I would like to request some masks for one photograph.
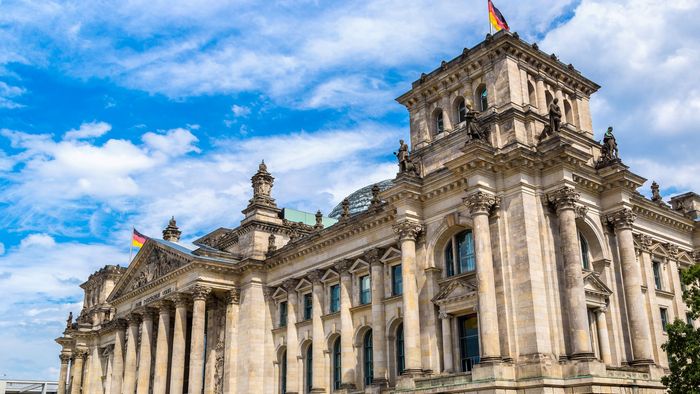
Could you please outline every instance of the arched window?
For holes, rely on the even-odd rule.
[[[455,107],[458,121],[458,123],[465,122],[466,120],[467,110],[465,101],[463,98],[459,98],[456,103]]]
[[[340,342],[340,338],[337,338],[334,343],[333,348],[333,386],[334,390],[340,389],[341,381],[341,355]]]
[[[366,387],[372,384],[373,376],[373,362],[372,333],[371,329],[364,335],[363,346],[364,374],[364,381]]]
[[[397,329],[395,342],[396,355],[397,375],[403,375],[405,368],[405,362],[404,341],[404,337],[403,324],[401,323]]]
[[[564,100],[564,112],[566,123],[572,124],[573,125],[574,124],[573,113],[571,105],[568,100]]]
[[[447,276],[451,276],[463,273],[474,271],[476,263],[475,259],[474,242],[472,230],[465,230],[453,236],[447,244],[444,251],[445,261],[445,267]]]
[[[585,237],[580,233],[579,232],[579,237],[581,253],[582,268],[586,270],[590,270],[590,261],[589,246],[587,241]]]
[[[528,81],[528,93],[530,105],[537,107],[538,105],[536,96],[536,92],[535,88],[532,83]]]
[[[280,375],[280,393],[282,394],[286,394],[287,384],[286,378],[287,372],[287,356],[286,349],[282,354],[281,356],[279,373]]]
[[[488,98],[488,92],[485,86],[481,87],[478,91],[478,101],[480,104],[480,111],[484,112],[488,109],[489,105]]]
[[[312,350],[313,345],[309,345],[306,352],[305,363],[305,369],[306,386],[305,384],[306,389],[306,393],[310,393],[312,388],[313,378],[313,348]]]
[[[435,130],[436,134],[439,134],[444,132],[444,118],[443,113],[441,109],[437,109],[439,110],[436,110],[434,118],[435,118]]]

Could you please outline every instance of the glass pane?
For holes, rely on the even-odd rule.
[[[404,345],[403,325],[402,324],[397,328],[396,343],[396,347],[397,369],[397,374],[400,375],[404,372],[405,368]]]
[[[477,315],[470,315],[468,316],[463,316],[458,319],[460,341],[459,350],[460,348],[461,367],[463,372],[471,371],[473,365],[479,363],[479,339]]]
[[[461,273],[470,272],[475,270],[475,257],[473,236],[471,231],[465,231],[456,235],[457,243],[457,249],[459,261],[459,272]]]
[[[586,240],[583,236],[584,235],[579,234],[581,251],[582,265],[583,268],[587,270],[590,269],[589,253],[589,249],[588,244]]]
[[[401,265],[397,265],[392,267],[392,293],[393,295],[397,295],[402,294],[402,276]]]
[[[451,240],[450,240],[445,248],[445,264],[446,274],[448,277],[454,275],[454,266],[453,245]]]

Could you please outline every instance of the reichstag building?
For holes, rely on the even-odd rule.
[[[396,143],[397,177],[360,189],[327,215],[302,212],[276,205],[273,169],[262,163],[252,178],[251,198],[237,227],[221,227],[196,240],[193,248],[179,244],[181,233],[173,218],[159,237],[149,238],[127,268],[107,264],[81,285],[85,295],[83,310],[56,341],[61,346],[59,394],[342,393],[568,393],[577,392],[664,393],[660,379],[667,371],[665,324],[687,317],[678,272],[700,260],[699,196],[691,192],[663,201],[654,182],[650,199],[638,191],[647,180],[625,166],[611,127],[600,142],[594,138],[589,99],[600,87],[573,67],[521,40],[516,33],[501,31],[416,80],[397,100],[410,114],[410,141]]]

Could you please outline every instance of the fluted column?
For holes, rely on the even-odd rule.
[[[170,342],[171,332],[170,328],[171,304],[169,301],[161,301],[157,304],[158,310],[158,329],[156,345],[155,366],[154,370],[153,389],[152,394],[166,394],[168,378],[168,367],[170,356]]]
[[[403,291],[402,295],[404,319],[403,318],[404,336],[405,358],[405,373],[409,374],[422,373],[420,326],[419,309],[419,301],[416,277],[416,250],[415,246],[417,237],[422,230],[422,226],[416,222],[408,220],[404,220],[394,225],[394,231],[398,234],[401,248],[401,252]]]
[[[379,250],[373,249],[364,254],[366,261],[370,264],[371,268],[372,306],[371,304],[372,321],[373,363],[374,373],[373,384],[385,386],[388,384],[388,375],[386,345],[386,322],[384,302],[384,265],[380,259]]]
[[[296,394],[300,392],[298,386],[299,378],[298,362],[297,358],[299,355],[299,347],[296,323],[297,323],[298,299],[296,288],[299,280],[293,279],[288,279],[281,285],[287,291],[287,316],[286,333],[287,349],[286,354],[287,358],[286,362],[287,371],[286,378],[287,394]]]
[[[601,359],[606,365],[610,365],[612,362],[612,357],[610,344],[607,325],[606,316],[607,308],[603,307],[599,308],[595,311],[596,317],[596,326],[598,334],[598,339],[600,351]]]
[[[126,352],[124,370],[124,376],[122,386],[122,394],[134,394],[136,387],[137,350],[137,345],[140,321],[141,321],[140,317],[136,314],[132,314],[127,317],[128,325],[128,336],[126,346]]]
[[[538,112],[543,115],[547,114],[548,110],[546,103],[545,88],[544,82],[541,76],[536,76],[536,89],[537,101],[536,105],[538,108]]]
[[[322,282],[323,270],[316,270],[309,273],[308,277],[312,284],[312,315],[313,369],[315,372],[312,376],[312,393],[326,393],[326,384],[327,378],[324,373],[320,373],[324,370],[324,352],[327,346],[324,346],[325,339],[323,324],[321,317],[323,312],[322,307],[322,303],[324,292],[324,287]]]
[[[112,369],[110,387],[110,393],[115,394],[120,394],[122,389],[123,376],[124,372],[124,345],[126,325],[124,320],[120,319],[116,321],[115,339],[113,353]]]
[[[72,369],[73,375],[71,385],[71,394],[81,394],[83,371],[84,362],[87,357],[87,350],[83,349],[79,349],[74,352],[74,363]]]
[[[577,210],[581,210],[578,204],[580,194],[570,187],[564,187],[549,194],[548,199],[555,208],[558,216],[561,247],[564,266],[565,298],[565,308],[568,315],[572,359],[590,359],[594,357],[591,346],[589,325],[582,270],[582,264],[578,233],[576,221]]]
[[[68,368],[71,357],[69,354],[63,353],[59,355],[60,361],[60,367],[59,378],[58,383],[57,394],[66,394],[66,387]]]
[[[188,394],[201,394],[203,389],[204,365],[205,317],[206,319],[206,301],[211,289],[200,285],[196,285],[193,290],[192,294],[193,302],[192,325],[192,330],[190,352],[189,379],[189,385]]]
[[[139,355],[138,369],[137,394],[149,394],[150,390],[150,384],[152,361],[152,350],[154,310],[148,309],[142,313],[141,336]]]
[[[341,332],[341,388],[350,389],[355,389],[355,368],[356,362],[353,350],[353,337],[354,331],[350,309],[352,308],[351,300],[352,284],[352,276],[349,270],[351,264],[351,260],[345,260],[336,264],[336,269],[340,275],[340,310]]]
[[[237,386],[238,336],[238,325],[240,297],[240,288],[234,288],[228,292],[226,299],[225,343],[224,360],[224,371],[223,393],[233,393]]]
[[[170,388],[170,394],[182,394],[184,390],[185,355],[187,331],[187,312],[190,301],[189,296],[182,294],[178,294],[173,297],[175,305],[175,312],[173,332],[171,363]]]
[[[476,274],[478,293],[478,310],[479,330],[481,345],[481,353],[480,362],[501,361],[500,343],[493,262],[490,233],[489,218],[492,209],[497,206],[498,200],[495,196],[479,191],[467,197],[466,203],[471,213],[473,224],[476,265]]]
[[[632,230],[632,225],[637,216],[630,209],[624,208],[607,216],[608,222],[614,225],[621,264],[626,306],[633,353],[633,364],[653,364],[653,359],[651,348],[649,325],[644,305],[644,300],[641,288],[642,284],[641,268],[636,260]]]
[[[452,339],[451,320],[452,316],[441,310],[439,316],[441,320],[442,332],[443,358],[443,373],[451,373],[454,371],[453,356],[453,346]]]

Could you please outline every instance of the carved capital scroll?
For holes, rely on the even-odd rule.
[[[192,290],[192,296],[193,300],[206,300],[208,296],[211,292],[211,288],[201,285],[195,285],[193,289]]]
[[[226,300],[227,304],[239,305],[240,301],[240,289],[237,287],[235,287],[228,292],[227,292],[226,296]]]
[[[291,278],[286,280],[281,284],[281,287],[287,291],[287,293],[289,293],[295,291],[297,284],[298,286],[299,281],[300,280],[296,279]]]
[[[371,265],[376,265],[381,264],[380,255],[380,250],[376,248],[369,250],[365,252],[364,257],[367,262]]]
[[[561,188],[547,194],[547,200],[558,214],[561,210],[570,209],[576,209],[578,205],[577,204],[580,198],[580,193],[576,192],[574,188],[567,186]]]
[[[631,229],[634,221],[636,220],[636,214],[634,214],[630,208],[624,208],[609,214],[606,217],[607,222],[612,225],[616,229]]]
[[[399,236],[399,241],[408,240],[416,240],[419,235],[423,230],[422,225],[414,221],[408,220],[403,220],[393,225],[394,232]]]
[[[653,240],[650,236],[643,234],[634,234],[634,237],[641,250],[645,252],[649,252],[653,244]]]
[[[321,280],[324,274],[324,270],[318,269],[317,270],[313,270],[307,274],[307,277],[309,281],[313,284],[317,284],[321,283]]]
[[[478,191],[465,198],[465,203],[469,210],[472,215],[485,214],[487,215],[491,213],[493,209],[498,207],[500,203],[500,198],[497,197],[482,191]]]

